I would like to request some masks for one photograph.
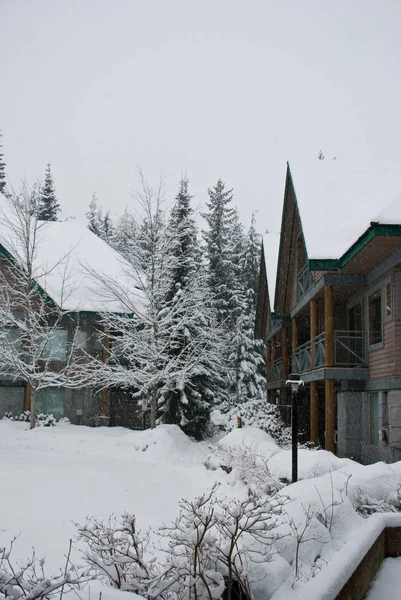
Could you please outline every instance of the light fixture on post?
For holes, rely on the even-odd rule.
[[[299,387],[304,385],[304,381],[301,379],[299,374],[291,373],[286,381],[286,385],[291,388],[292,419],[291,417],[292,429],[292,483],[296,482],[298,479],[298,451],[297,447],[298,439],[297,404],[297,398]]]

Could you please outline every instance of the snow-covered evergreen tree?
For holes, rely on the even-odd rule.
[[[112,247],[125,257],[130,258],[133,254],[134,247],[138,240],[138,231],[137,220],[127,207],[123,213],[116,222],[113,230],[111,242]]]
[[[114,226],[111,218],[110,211],[108,211],[105,216],[102,223],[102,229],[101,236],[103,240],[107,243],[112,246],[113,244]]]
[[[45,221],[57,221],[60,210],[60,206],[55,194],[55,190],[53,178],[51,170],[51,165],[49,162],[46,169],[44,185],[41,189],[38,207],[38,219]]]
[[[256,297],[258,282],[261,245],[255,226],[255,217],[253,213],[250,227],[243,248],[243,255],[239,263],[240,272],[239,281],[241,286],[240,307],[240,313],[235,324],[234,335],[231,341],[232,352],[230,356],[230,364],[233,376],[231,381],[232,393],[235,403],[242,403],[252,400],[265,398],[265,350],[263,341],[255,340],[254,333],[256,310]]]
[[[203,437],[208,425],[211,407],[217,387],[223,383],[220,375],[221,365],[216,360],[217,356],[213,342],[216,336],[216,324],[207,286],[206,275],[200,260],[200,251],[197,239],[197,232],[188,187],[188,181],[185,177],[180,183],[180,188],[170,218],[168,235],[171,241],[169,248],[170,260],[169,287],[166,298],[166,310],[171,310],[169,354],[184,367],[177,374],[169,379],[161,392],[159,403],[159,409],[163,423],[179,424],[186,433],[199,439]],[[195,345],[204,346],[204,351],[195,363],[190,359]],[[181,302],[182,295],[190,293],[194,304],[189,305]]]
[[[235,281],[231,242],[230,237],[236,216],[235,209],[228,206],[233,197],[233,190],[225,190],[225,185],[220,178],[216,185],[208,190],[209,200],[207,204],[208,212],[203,215],[208,225],[208,230],[203,233],[206,244],[209,276],[209,285],[214,297],[214,305],[217,311],[217,317],[220,324],[224,322],[228,328],[234,319],[233,310],[235,306],[235,300],[233,296],[233,288]]]
[[[5,169],[6,165],[4,161],[4,155],[2,151],[3,146],[1,142],[1,138],[3,137],[1,131],[0,132],[0,193],[5,193],[6,189],[6,178]]]
[[[94,233],[99,237],[102,237],[103,225],[103,219],[102,210],[100,206],[95,192],[94,192],[90,203],[88,212],[86,213],[86,217],[88,221],[88,229]]]

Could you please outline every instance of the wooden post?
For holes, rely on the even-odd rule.
[[[274,378],[272,378],[271,357],[272,345],[271,341],[267,341],[266,348],[266,369],[267,381],[270,381]]]
[[[106,387],[101,390],[101,401],[100,412],[101,416],[108,416],[108,387]],[[110,333],[108,328],[105,328],[104,335],[104,341],[103,360],[105,363],[108,362],[110,354]]]
[[[326,367],[330,367],[334,366],[334,311],[333,290],[332,286],[327,285],[324,289],[324,311],[325,333],[325,363]]]
[[[310,440],[313,445],[318,445],[319,434],[318,427],[318,386],[317,381],[312,381],[310,384]]]
[[[297,322],[295,316],[292,320],[292,367],[291,369],[293,373],[296,372],[296,350],[298,346],[298,327]]]
[[[327,451],[335,452],[335,399],[334,380],[325,380],[325,447]]]
[[[282,378],[285,380],[289,379],[288,378],[288,355],[287,334],[287,330],[288,329],[284,328],[281,331],[282,335],[281,339],[282,347]]]
[[[272,372],[274,368],[274,363],[276,359],[276,342],[275,337],[272,337],[271,344],[271,360]],[[274,378],[274,374],[272,378],[273,380]]]
[[[315,351],[314,340],[318,334],[317,317],[317,304],[316,300],[311,300],[310,303],[310,368],[312,371],[315,367]]]
[[[26,384],[25,393],[25,405],[24,410],[26,411],[30,411],[31,409],[31,387],[29,383]]]
[[[318,445],[318,394],[317,381],[312,381],[310,384],[310,439],[313,445]],[[315,367],[315,349],[314,340],[318,334],[317,311],[317,303],[314,299],[310,301],[310,368],[312,371]]]

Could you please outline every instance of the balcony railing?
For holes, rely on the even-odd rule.
[[[360,331],[334,330],[334,366],[349,368],[362,368],[367,366],[366,337],[365,333]],[[309,341],[297,348],[295,358],[296,371],[300,373],[311,370],[310,354],[311,346]],[[325,366],[325,333],[323,332],[314,338],[313,342],[314,350],[314,368],[319,368]]]
[[[366,336],[364,332],[356,331],[334,330],[334,366],[348,368],[362,368],[367,366]],[[288,358],[289,372],[303,373],[311,370],[311,343],[308,341],[296,349],[294,361],[290,355]],[[325,366],[325,333],[323,332],[313,339],[314,354],[314,364],[313,368],[317,369]],[[275,381],[283,378],[282,371],[282,359],[280,358],[267,368],[267,377],[268,381]]]
[[[336,366],[353,367],[363,367],[367,366],[366,336],[364,332],[356,331],[336,330],[334,333],[334,361]]]
[[[325,365],[325,333],[323,332],[314,338],[313,342],[314,346],[314,368],[319,368]]]
[[[282,376],[282,359],[279,359],[275,361],[273,365],[274,371],[274,379],[280,379]]]
[[[310,288],[313,283],[313,276],[306,263],[301,269],[298,274],[297,295],[298,299],[302,297],[306,291]]]
[[[295,362],[296,372],[301,373],[310,370],[310,341],[297,348],[295,355]]]

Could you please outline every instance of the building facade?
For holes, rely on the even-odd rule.
[[[368,169],[346,169],[332,161],[328,164],[316,164],[305,172],[289,165],[286,174],[281,235],[268,234],[265,238],[261,265],[256,334],[267,341],[267,373],[268,401],[281,405],[288,416],[290,397],[285,382],[291,372],[299,373],[305,383],[306,435],[312,442],[338,454],[366,463],[382,460],[389,462],[401,459],[401,221],[397,201],[401,204],[401,169],[394,168],[377,170],[373,181]]]

